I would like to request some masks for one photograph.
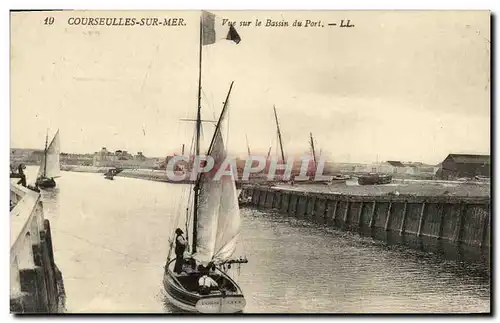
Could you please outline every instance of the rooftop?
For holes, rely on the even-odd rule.
[[[447,156],[447,160],[448,158],[452,159],[455,163],[474,164],[490,164],[490,155],[482,155],[462,154],[451,154]]]

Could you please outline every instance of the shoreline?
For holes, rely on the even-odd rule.
[[[381,196],[385,195],[394,196],[435,196],[476,197],[491,198],[491,187],[490,183],[431,180],[394,179],[392,183],[384,185],[358,185],[355,180],[351,180],[346,183],[334,183],[330,185],[310,183],[296,183],[293,185],[282,183],[263,182],[253,181],[237,182],[237,186],[255,185],[270,186],[298,191],[317,192],[336,194],[347,194],[363,196]],[[125,169],[115,177],[122,177],[174,184],[189,184],[191,180],[177,181],[168,180],[165,170],[137,169]],[[104,167],[64,165],[60,167],[62,171],[104,174],[109,169]]]
[[[151,181],[163,182],[168,183],[186,183],[189,181],[184,181],[178,182],[169,180],[165,171],[161,170],[139,169],[125,169],[114,177],[120,177],[133,178]],[[75,172],[84,173],[91,173],[104,174],[110,168],[108,167],[83,166],[61,165],[61,171]]]

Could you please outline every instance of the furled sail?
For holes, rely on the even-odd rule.
[[[42,157],[41,164],[38,173],[37,177],[56,178],[60,176],[60,148],[59,133],[59,129],[55,135],[47,149],[46,153]]]
[[[221,115],[221,120],[214,136],[212,150],[209,155],[214,159],[214,167],[212,172],[204,174],[200,183],[200,188],[198,206],[197,237],[197,251],[193,256],[199,263],[206,264],[210,262],[219,263],[229,259],[233,255],[240,230],[240,215],[236,187],[233,175],[224,175],[219,178],[216,177],[216,171],[222,166],[228,171],[233,172],[231,165],[224,167],[224,162],[227,156],[224,143],[222,136],[222,122],[225,115]]]

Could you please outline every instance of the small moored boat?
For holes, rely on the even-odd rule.
[[[107,171],[104,175],[105,179],[112,180],[114,180],[114,176],[115,176],[123,171],[123,169],[119,168],[115,168]]]
[[[390,184],[392,181],[392,175],[388,174],[371,173],[366,175],[362,175],[358,177],[358,184],[361,185],[379,185]]]

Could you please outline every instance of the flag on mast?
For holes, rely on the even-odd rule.
[[[215,43],[216,39],[215,26],[215,15],[211,13],[206,11],[202,11],[202,18],[201,16],[202,24],[202,45],[209,45]]]
[[[241,40],[241,39],[239,35],[233,25],[231,23],[230,28],[226,37],[227,40],[231,40],[235,42],[238,45]]]
[[[216,22],[216,16],[211,13],[206,11],[202,11],[201,21],[202,35],[202,45],[209,45],[213,44],[217,41]],[[241,40],[241,38],[232,24],[229,25],[229,30],[225,38],[227,40],[234,41],[237,45]]]

